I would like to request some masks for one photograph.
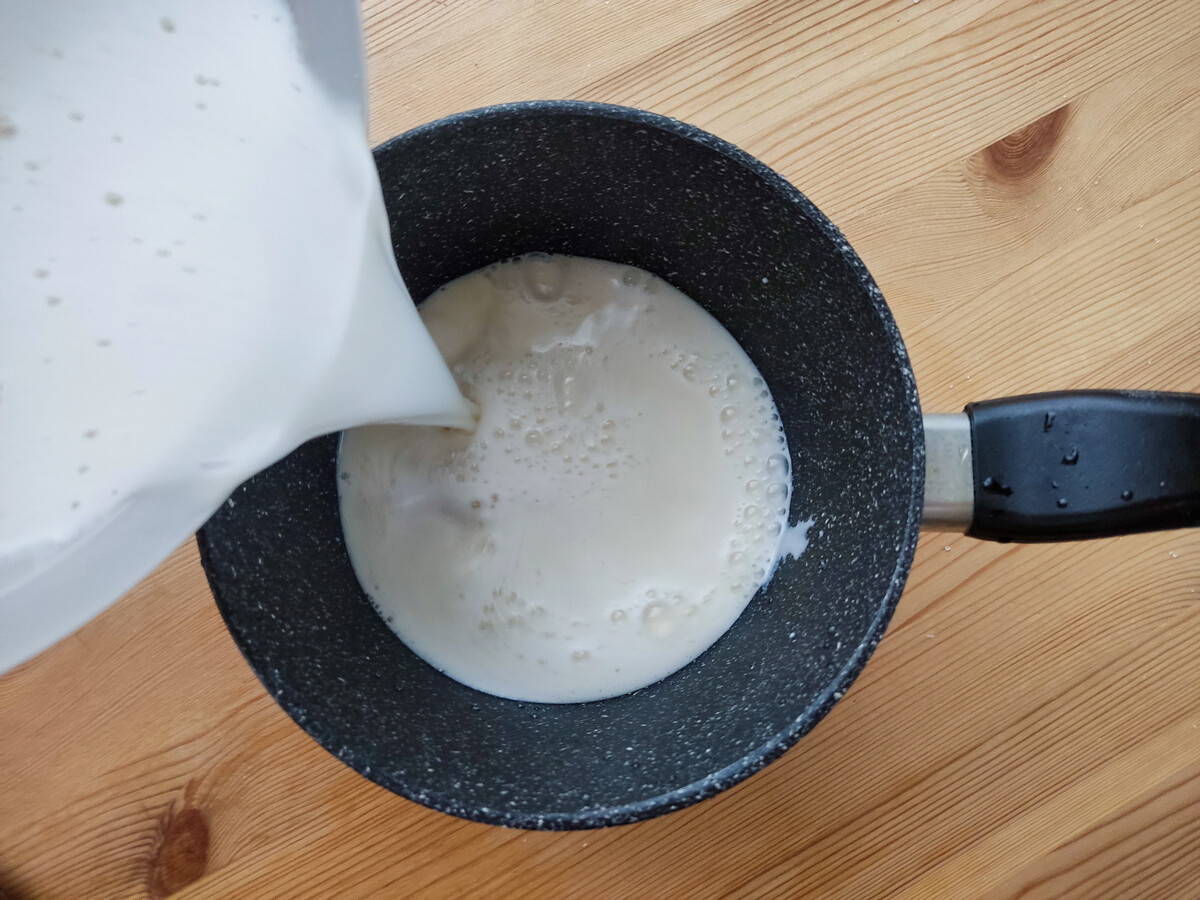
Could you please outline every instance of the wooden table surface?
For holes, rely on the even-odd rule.
[[[825,721],[774,765],[718,798],[654,821],[601,832],[523,833],[451,819],[394,796],[353,773],[307,738],[272,702],[239,655],[216,613],[191,540],[127,597],[73,636],[0,679],[0,893],[8,897],[365,897],[369,896],[1200,897],[1200,532],[1194,530],[1059,546],[997,545],[926,533],[893,624],[861,678]],[[975,399],[1043,389],[1124,387],[1200,391],[1200,7],[1196,0],[1059,2],[1015,0],[876,0],[828,4],[775,0],[562,0],[405,0],[367,5],[373,141],[458,110],[520,98],[575,97],[633,105],[676,116],[731,140],[785,174],[839,224],[882,286],[909,346],[926,410],[952,411]]]

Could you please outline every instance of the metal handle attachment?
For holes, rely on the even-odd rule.
[[[973,467],[970,420],[965,412],[949,414],[925,414],[924,419],[926,451],[926,471],[922,527],[933,530],[965,532],[971,525],[974,513]]]

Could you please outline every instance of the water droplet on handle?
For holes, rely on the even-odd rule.
[[[981,484],[982,488],[989,493],[1005,496],[1011,496],[1013,492],[1012,487],[1002,483],[992,476],[987,476]]]

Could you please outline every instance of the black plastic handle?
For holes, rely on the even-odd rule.
[[[974,481],[974,516],[968,534],[988,540],[1033,542],[1064,541],[1200,525],[1200,395],[1134,391],[1081,391],[1037,394],[972,403],[965,408],[970,420]]]

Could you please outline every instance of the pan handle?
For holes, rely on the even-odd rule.
[[[925,416],[927,459],[924,527],[942,530],[958,530],[980,539],[1029,542],[1064,541],[1200,525],[1200,395],[1141,391],[1067,391],[1020,396],[970,403],[961,414]]]

